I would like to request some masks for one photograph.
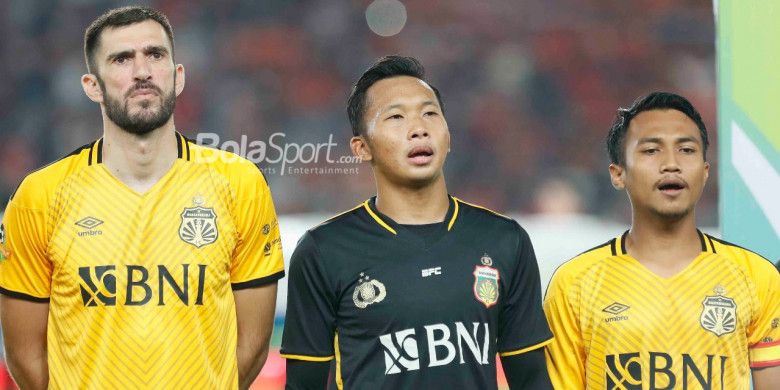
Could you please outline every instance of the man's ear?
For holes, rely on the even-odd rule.
[[[364,136],[360,135],[361,136],[355,136],[350,139],[350,147],[353,154],[361,159],[361,161],[372,161],[372,155],[371,151],[370,146]]]
[[[625,176],[625,168],[617,164],[609,164],[609,171],[611,179],[611,182],[614,188],[618,190],[622,190],[625,189],[624,174]]]
[[[101,88],[96,75],[91,73],[87,74],[84,74],[81,79],[82,88],[89,99],[97,103],[103,103],[104,99],[103,92]]]
[[[183,90],[185,85],[185,70],[182,64],[177,64],[175,68],[175,93],[178,97]]]

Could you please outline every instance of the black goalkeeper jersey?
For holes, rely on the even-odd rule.
[[[357,389],[496,389],[496,354],[508,356],[540,348],[553,339],[542,310],[539,271],[530,239],[524,229],[513,220],[450,196],[450,205],[439,235],[426,245],[424,238],[376,210],[374,198],[310,230],[301,239],[291,259],[287,310],[281,352],[285,358],[313,361],[329,361],[335,358],[335,383],[338,388]]]

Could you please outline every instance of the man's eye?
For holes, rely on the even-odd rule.
[[[651,149],[646,149],[642,151],[642,153],[651,155],[657,153],[658,151],[658,149],[656,148],[649,148]]]
[[[683,153],[690,154],[695,153],[696,151],[696,149],[689,147],[684,147],[680,149]]]
[[[428,111],[427,113],[426,111],[424,115],[429,116],[434,116],[438,115],[438,112],[434,111]]]
[[[153,57],[155,59],[161,59],[163,57],[161,53],[157,52],[153,53],[152,52],[151,57]]]
[[[395,114],[390,116],[386,119],[402,119],[403,117],[403,116],[399,114]]]

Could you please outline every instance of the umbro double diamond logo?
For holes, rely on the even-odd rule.
[[[102,230],[94,229],[104,223],[102,220],[89,216],[75,222],[75,225],[83,229],[87,229],[77,233],[79,237],[90,236],[102,235]]]

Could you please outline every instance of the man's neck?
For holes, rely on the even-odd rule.
[[[701,244],[695,221],[695,214],[692,212],[680,219],[672,221],[654,216],[637,217],[636,213],[630,231],[626,238],[626,249],[629,254],[656,274],[665,277],[673,276],[683,269],[701,253]]]
[[[429,185],[417,188],[401,187],[390,183],[378,184],[376,206],[378,210],[400,224],[428,224],[442,222],[446,216],[449,206],[449,200],[444,178],[441,176]]]
[[[140,193],[145,193],[170,170],[177,158],[177,143],[173,118],[165,125],[144,135],[135,135],[117,127],[112,122],[104,126],[103,151],[103,163],[112,175],[134,190]]]

